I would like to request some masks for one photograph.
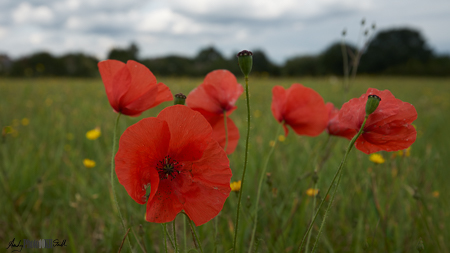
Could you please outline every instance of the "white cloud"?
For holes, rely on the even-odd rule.
[[[160,56],[171,53],[194,55],[203,47],[213,45],[227,54],[244,48],[249,49],[261,48],[265,50],[270,57],[280,63],[287,57],[299,54],[311,54],[318,53],[331,43],[340,39],[340,34],[343,28],[348,28],[348,39],[357,38],[361,18],[366,17],[369,24],[375,21],[380,28],[388,28],[394,26],[409,25],[422,31],[432,46],[438,46],[440,51],[450,51],[450,34],[445,32],[450,19],[448,12],[450,5],[449,0],[431,0],[432,4],[422,0],[235,0],[126,0],[10,0],[5,4],[0,0],[0,48],[13,57],[27,54],[35,50],[49,50],[54,53],[64,53],[70,51],[83,51],[103,58],[113,46],[128,46],[130,42],[135,41],[141,49],[142,57]]]
[[[0,26],[0,39],[1,39],[7,35],[8,31],[5,27]]]
[[[53,20],[54,16],[52,11],[49,7],[45,6],[32,7],[29,3],[25,2],[26,3],[22,3],[13,11],[12,15],[15,22],[19,24],[30,23],[46,24],[50,24]]]

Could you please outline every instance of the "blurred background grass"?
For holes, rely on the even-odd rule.
[[[0,79],[0,127],[4,129],[0,145],[0,202],[0,241],[5,248],[12,239],[66,239],[68,247],[61,251],[80,252],[108,252],[117,251],[124,235],[117,212],[112,204],[109,177],[113,126],[116,116],[109,105],[101,79]],[[252,122],[247,179],[243,195],[243,205],[239,234],[239,252],[244,252],[249,244],[257,183],[261,167],[278,124],[273,118],[270,108],[272,86],[277,85],[288,87],[293,83],[301,83],[318,91],[326,102],[330,101],[339,107],[350,98],[360,96],[370,87],[390,90],[397,98],[413,104],[418,112],[418,118],[414,123],[419,134],[409,157],[380,152],[387,162],[377,165],[370,162],[367,155],[356,149],[352,151],[347,162],[340,187],[320,243],[319,252],[415,252],[418,241],[422,237],[427,252],[450,252],[450,233],[449,192],[450,136],[448,132],[450,101],[450,78],[366,77],[356,78],[346,99],[342,87],[342,79],[333,78],[277,78],[250,77]],[[326,132],[315,138],[298,136],[292,130],[286,139],[278,143],[267,170],[270,174],[263,186],[257,234],[257,252],[296,252],[312,215],[314,199],[306,194],[306,190],[313,187],[312,175],[315,168],[319,168],[317,189],[321,198],[330,182],[344,153],[348,141],[335,137],[328,138]],[[118,196],[122,212],[131,231],[129,235],[135,251],[163,252],[162,225],[144,222],[145,205],[139,205],[130,198],[122,186],[118,185]],[[237,195],[232,192],[218,218],[218,252],[224,252],[232,248]],[[246,120],[245,95],[237,102],[238,108],[231,116],[240,130],[241,139],[235,152],[229,156],[234,180],[239,180],[242,172]],[[203,79],[177,78],[158,78],[168,85],[174,94],[181,92],[187,95]],[[213,252],[213,221],[197,228],[203,244],[204,252]],[[139,118],[120,117],[120,133],[142,118],[156,116],[161,109],[172,104],[168,102],[143,113]],[[97,127],[101,128],[101,136],[95,140],[87,140],[86,132]],[[183,218],[177,217],[179,242],[182,246]],[[96,161],[95,168],[86,168],[82,162],[86,158]],[[312,238],[314,242],[320,222],[316,222]],[[188,247],[193,249],[192,236],[188,231]],[[328,159],[323,158],[327,150],[331,151]]]

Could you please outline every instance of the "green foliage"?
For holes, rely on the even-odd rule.
[[[380,31],[370,43],[366,51],[362,57],[360,68],[360,72],[375,73],[380,73],[387,69],[407,63],[409,61],[415,61],[424,64],[433,57],[432,52],[428,47],[425,40],[422,36],[419,31],[411,29],[403,28],[401,29],[393,29],[382,31]],[[413,71],[409,73],[414,73]]]
[[[13,239],[67,239],[68,252],[117,252],[124,235],[123,230],[112,202],[109,178],[113,127],[116,115],[109,105],[101,79],[83,79],[27,78],[27,79],[0,79],[0,129],[9,126],[14,130],[1,137],[0,148],[0,240],[6,244]],[[444,115],[450,110],[448,78],[356,78],[348,97],[358,97],[370,87],[391,90],[396,97],[415,106],[419,116],[414,123],[419,135],[411,150],[411,156],[405,157],[382,151],[386,164],[373,165],[365,154],[355,149],[351,152],[343,171],[342,181],[320,242],[319,252],[416,252],[420,237],[427,252],[449,252],[450,225],[450,187],[448,183],[450,158],[450,134],[446,132],[450,119]],[[291,131],[284,142],[279,142],[269,162],[268,171],[270,175],[263,184],[257,234],[258,252],[295,252],[311,218],[313,198],[306,194],[307,189],[313,187],[312,171],[319,166],[317,187],[321,198],[340,162],[349,140],[333,137],[328,142],[326,132],[315,138],[297,136]],[[318,91],[325,99],[339,106],[343,103],[343,91],[340,85],[325,78],[255,78],[250,76],[250,89],[252,108],[252,125],[249,150],[249,160],[239,234],[238,252],[246,252],[250,238],[256,190],[261,167],[278,124],[271,114],[271,88],[277,84],[286,87],[299,82]],[[144,222],[145,205],[139,205],[130,198],[122,186],[117,185],[118,196],[127,227],[132,227],[128,236],[137,252],[164,252],[161,225]],[[218,217],[218,252],[226,252],[231,248],[237,196],[231,193]],[[238,180],[242,172],[246,113],[245,100],[242,96],[237,103],[238,108],[231,116],[241,133],[241,139],[235,152],[229,156],[234,180]],[[196,79],[180,78],[158,78],[174,92],[187,94],[203,81],[201,77]],[[213,252],[214,220],[196,228],[205,252]],[[121,117],[119,124],[121,133],[130,125],[145,117],[152,117],[172,102],[168,102],[143,113],[139,118]],[[87,140],[85,132],[99,126],[103,134],[96,140]],[[183,219],[177,218],[177,242],[183,242]],[[82,166],[85,158],[93,159],[97,163],[93,169]],[[187,249],[195,248],[189,228],[187,234]],[[311,244],[315,241],[319,223],[312,230]],[[21,124],[24,117],[30,121],[28,125]],[[323,158],[328,149],[329,159]]]
[[[11,66],[5,67],[2,75],[7,75],[15,77],[46,77],[59,76],[82,77],[94,77],[99,75],[97,65],[98,60],[94,57],[78,53],[68,54],[61,57],[55,57],[46,52],[38,52],[30,56],[24,57],[12,62]]]
[[[113,48],[109,53],[107,57],[107,59],[113,59],[118,60],[123,62],[127,62],[129,60],[133,60],[137,61],[138,59],[138,52],[139,50],[136,44],[132,43],[127,49],[117,48]]]

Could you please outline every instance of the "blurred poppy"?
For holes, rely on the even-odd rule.
[[[376,95],[382,99],[377,108],[373,113],[369,115],[361,136],[356,140],[355,147],[367,154],[373,153],[381,150],[388,151],[396,151],[408,148],[416,139],[416,130],[411,124],[417,117],[417,113],[413,105],[407,103],[395,98],[389,90],[380,91],[369,87],[368,91],[359,98],[355,98],[344,104],[339,112],[337,120],[341,132],[335,132],[335,134],[351,140],[358,132],[364,120],[366,114],[365,107],[368,95]]]
[[[125,63],[115,60],[106,60],[98,63],[99,71],[101,75],[109,102],[115,111],[130,116],[138,116],[143,112],[164,102],[173,100],[173,98],[169,88],[162,83],[157,83],[156,78],[148,68],[137,62],[130,60],[125,64]]]
[[[342,137],[347,135],[353,133],[352,130],[343,125],[339,123],[339,116],[338,118],[339,113],[339,109],[334,106],[331,102],[326,103],[326,105],[328,113],[328,119],[327,130],[328,134]]]
[[[243,92],[243,88],[237,81],[236,77],[229,70],[216,70],[207,74],[202,84],[190,92],[186,100],[186,105],[192,109],[201,113],[206,118],[213,128],[213,138],[217,140],[222,147],[225,147],[226,140],[225,136],[224,117],[225,112],[228,116],[237,108],[235,105],[236,101]],[[228,139],[227,154],[233,153],[237,145],[239,138],[239,132],[233,121],[228,117],[227,116]]]
[[[130,196],[139,204],[147,203],[146,220],[150,222],[165,223],[173,220],[180,211],[184,210],[191,219],[197,226],[206,223],[218,214],[230,192],[230,180],[232,175],[229,165],[229,161],[224,151],[212,137],[212,128],[201,114],[181,105],[176,105],[164,109],[157,117],[146,118],[131,126],[123,134],[119,143],[119,150],[115,157],[116,171],[119,181],[125,188]],[[147,187],[151,187],[150,194],[146,195]]]
[[[328,120],[327,108],[326,107],[322,97],[315,91],[300,84],[293,84],[290,88],[285,89],[281,86],[275,86],[272,91],[273,95],[271,108],[274,116],[277,121],[284,124],[285,135],[288,136],[288,129],[286,125],[291,126],[294,131],[299,135],[316,136],[320,134],[326,128]]]

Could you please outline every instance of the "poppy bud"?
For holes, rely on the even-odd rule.
[[[379,96],[375,95],[369,95],[367,100],[366,105],[365,112],[366,110],[366,115],[369,115],[373,113],[377,108],[381,100],[381,98]]]
[[[175,97],[174,101],[174,105],[180,104],[181,105],[185,105],[186,96],[181,93],[179,93],[174,96]]]
[[[248,77],[249,73],[250,74],[252,67],[253,60],[252,56],[253,54],[252,52],[247,50],[243,50],[237,54],[238,60],[239,65],[241,70],[245,77]]]

